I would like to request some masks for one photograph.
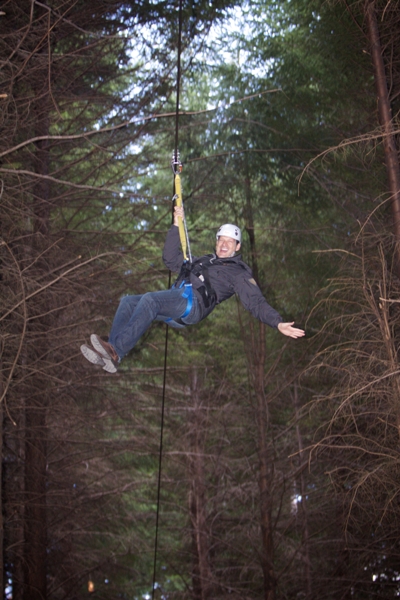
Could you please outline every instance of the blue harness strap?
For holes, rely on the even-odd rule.
[[[189,315],[193,305],[193,291],[192,284],[187,284],[183,281],[180,285],[178,289],[185,288],[184,292],[181,297],[187,299],[187,303],[186,308],[183,314],[178,318],[180,319],[175,320],[171,318],[166,318],[165,323],[170,326],[177,328],[185,328],[185,323],[179,321]],[[176,286],[174,285],[171,287],[173,288]]]
[[[184,318],[189,315],[193,305],[193,293],[192,284],[184,284],[185,290],[185,291],[182,295],[182,297],[187,299],[187,304],[186,309],[180,318]]]

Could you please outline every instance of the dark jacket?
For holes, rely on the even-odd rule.
[[[237,293],[245,309],[249,310],[254,317],[272,327],[276,327],[282,320],[282,316],[268,304],[253,277],[250,267],[242,261],[240,254],[228,259],[219,259],[215,254],[203,257],[207,263],[208,274],[210,283],[216,295],[216,302],[206,309],[204,305],[203,296],[197,291],[205,284],[192,273],[189,278],[203,311],[201,319],[209,315],[215,306]],[[184,258],[180,246],[179,229],[174,224],[168,232],[164,246],[163,259],[166,266],[173,272],[180,272]],[[202,257],[198,258],[193,257],[193,261],[201,261]]]

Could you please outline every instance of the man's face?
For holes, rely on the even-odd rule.
[[[225,236],[221,236],[217,239],[216,246],[216,255],[220,258],[227,258],[233,256],[235,252],[240,249],[240,244],[234,239],[230,237]]]

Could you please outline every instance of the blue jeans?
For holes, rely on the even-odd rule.
[[[130,295],[122,298],[114,318],[109,338],[109,342],[115,349],[121,359],[134,347],[139,339],[150,326],[154,320],[177,319],[183,315],[187,306],[187,298],[182,297],[185,291],[185,287],[180,288],[173,288],[163,291],[150,292],[142,295]],[[193,292],[193,304],[189,314],[182,320],[187,324],[197,323],[201,318],[201,310],[196,296]]]

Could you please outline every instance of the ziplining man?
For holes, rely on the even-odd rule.
[[[85,344],[81,345],[81,351],[87,360],[111,373],[115,373],[122,358],[132,349],[154,320],[161,320],[174,327],[183,327],[197,323],[208,316],[216,306],[237,293],[243,305],[257,319],[280,331],[284,335],[296,339],[304,336],[305,332],[301,329],[294,327],[294,322],[284,323],[279,313],[268,304],[252,275],[250,267],[241,260],[241,255],[237,254],[241,246],[241,231],[236,225],[228,224],[222,225],[217,232],[215,254],[206,255],[199,258],[193,258],[192,264],[185,262],[180,246],[178,224],[184,216],[183,206],[174,206],[174,222],[167,234],[163,252],[163,262],[173,272],[180,272],[177,279],[171,289],[136,295],[129,295],[122,298],[114,318],[108,341],[95,334],[91,335],[91,346]]]

